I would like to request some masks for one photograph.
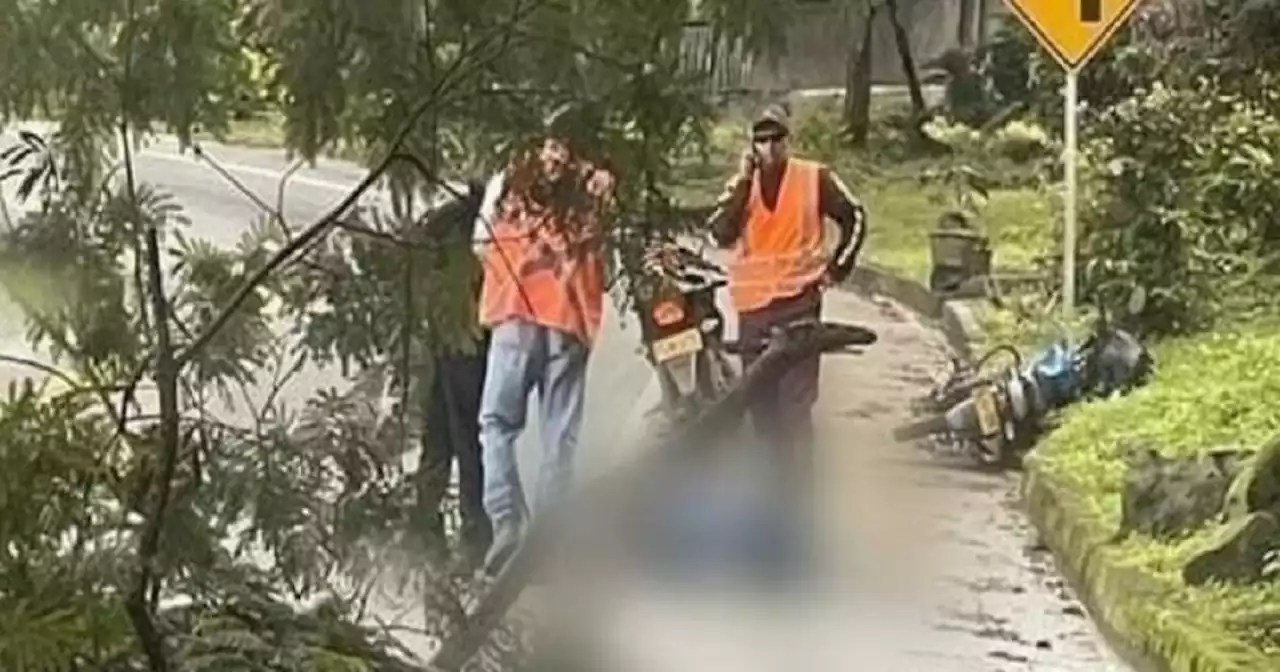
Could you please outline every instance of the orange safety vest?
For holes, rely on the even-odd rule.
[[[774,211],[767,208],[761,196],[759,173],[755,175],[746,210],[746,223],[733,251],[729,265],[729,289],[735,309],[742,314],[758,310],[777,300],[797,295],[820,280],[827,267],[822,245],[823,228],[819,200],[819,179],[821,164],[792,158],[787,161]]]
[[[520,319],[575,335],[587,346],[593,345],[602,321],[605,288],[603,260],[599,251],[591,242],[575,245],[568,244],[566,233],[558,233],[549,215],[528,211],[518,196],[509,194],[502,202],[492,223],[493,237],[483,255],[484,277],[480,300],[479,321],[484,327],[491,327],[505,321]]]

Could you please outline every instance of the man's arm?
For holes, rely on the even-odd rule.
[[[707,224],[713,238],[718,246],[723,249],[731,247],[736,243],[741,234],[746,209],[750,193],[750,177],[735,175],[726,184],[723,192],[717,200],[716,209],[708,219]]]
[[[861,203],[830,168],[824,168],[820,173],[819,190],[820,209],[823,215],[838,223],[840,230],[840,239],[829,265],[829,272],[833,282],[841,282],[847,278],[852,271],[865,239],[866,231],[866,212]]]

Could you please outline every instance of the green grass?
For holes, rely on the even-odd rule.
[[[1124,398],[1075,406],[1065,412],[1061,426],[1035,449],[1036,467],[1060,486],[1079,495],[1084,517],[1110,533],[1118,527],[1127,447],[1148,442],[1169,456],[1189,456],[1232,444],[1255,449],[1280,430],[1280,405],[1273,403],[1280,393],[1280,333],[1275,322],[1245,326],[1231,334],[1220,333],[1167,341],[1155,347],[1159,370],[1154,382]],[[1167,597],[1145,607],[1155,619],[1157,611],[1178,615],[1181,621],[1195,624],[1205,641],[1243,640],[1262,652],[1280,667],[1280,582],[1250,587],[1190,587],[1181,583],[1181,566],[1201,547],[1212,530],[1207,530],[1170,543],[1138,537],[1105,548],[1108,562],[1138,570],[1168,589]],[[1271,632],[1254,621],[1260,616],[1269,616]]]
[[[868,210],[869,225],[866,255],[870,262],[921,281],[927,280],[930,265],[929,234],[946,208],[932,198],[933,188],[922,186],[907,178],[875,178],[860,187],[850,185],[863,200]],[[978,225],[990,239],[993,251],[993,263],[998,268],[1021,269],[1029,266],[1032,259],[1050,249],[1054,208],[1044,193],[1030,189],[994,190],[989,202],[980,214]]]

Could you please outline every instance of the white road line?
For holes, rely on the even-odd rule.
[[[287,179],[289,184],[301,184],[321,189],[344,192],[351,190],[360,179],[354,177],[351,182],[345,184],[330,180],[306,176],[295,173]],[[217,160],[217,164],[222,168],[230,172],[257,176],[275,180],[280,180],[284,178],[285,169],[275,170]],[[179,154],[149,150],[144,150],[141,155],[151,159],[180,162],[192,163],[209,168],[196,157]]]

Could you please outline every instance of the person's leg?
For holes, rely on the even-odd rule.
[[[546,329],[547,355],[538,384],[543,438],[542,453],[535,504],[535,512],[544,511],[566,492],[572,485],[572,477],[583,413],[589,348],[572,336],[553,329]]]
[[[445,532],[439,506],[447,489],[453,452],[448,424],[449,416],[444,390],[446,386],[441,375],[441,368],[437,360],[426,402],[424,431],[422,436],[420,465],[416,475],[418,527],[423,530],[429,544],[434,548],[443,549],[445,542]]]
[[[782,524],[777,529],[783,536],[775,546],[784,552],[775,558],[781,562],[777,569],[800,569],[810,563],[812,546],[813,509],[816,483],[813,409],[818,397],[820,377],[821,353],[814,353],[792,365],[778,380],[777,433],[773,447],[779,477],[777,493],[780,497]],[[821,314],[821,296],[815,292],[788,300],[778,307],[777,323],[784,324],[805,319],[819,319]],[[791,575],[789,571],[784,571],[783,576]]]
[[[471,557],[487,549],[491,539],[491,527],[483,506],[483,470],[479,423],[480,406],[484,387],[488,342],[487,337],[478,344],[477,352],[465,355],[454,355],[445,359],[445,380],[448,384],[451,436],[459,471],[460,509],[462,520],[462,542],[467,555]]]
[[[525,425],[528,394],[534,381],[532,376],[541,334],[537,326],[519,321],[510,321],[495,326],[487,359],[487,366],[479,416],[479,430],[483,453],[484,485],[483,505],[493,527],[493,540],[486,563],[491,567],[505,563],[505,559],[518,543],[524,513],[523,490],[520,483],[515,444]]]
[[[797,479],[793,484],[805,491],[812,475],[813,463],[814,422],[812,415],[819,393],[821,353],[812,353],[789,368],[778,380],[778,424],[781,454],[779,454],[789,478]],[[820,320],[822,303],[820,294],[815,291],[786,300],[779,308],[776,322],[784,324],[801,320]]]
[[[751,423],[758,439],[765,443],[773,443],[777,433],[777,422],[778,391],[775,380],[762,380],[757,383],[747,401],[748,414],[751,418]],[[772,317],[767,306],[764,310],[738,314],[739,341],[742,345],[741,363],[744,374],[760,356],[772,325],[770,318]]]

